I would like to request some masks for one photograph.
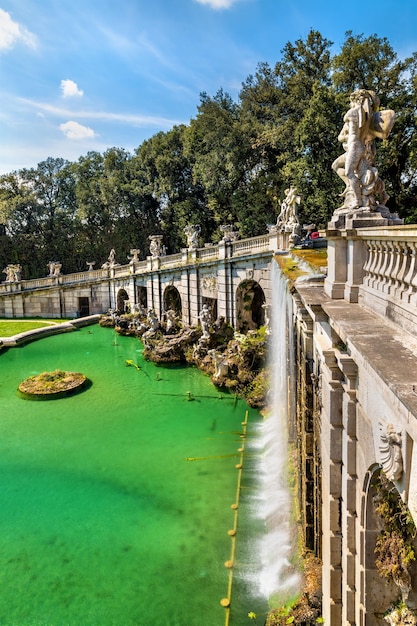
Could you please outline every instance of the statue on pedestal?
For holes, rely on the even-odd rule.
[[[188,250],[193,250],[198,248],[198,240],[201,229],[200,225],[189,225],[184,228],[184,231],[187,237],[187,246]]]
[[[55,276],[59,276],[61,273],[62,264],[60,262],[56,261],[49,261],[47,265],[49,269],[49,277]]]
[[[8,264],[4,270],[2,272],[6,274],[6,278],[5,282],[8,283],[13,283],[20,282],[21,280],[21,276],[22,268],[20,264]]]
[[[200,321],[202,332],[202,339],[209,339],[210,337],[209,326],[212,320],[210,311],[207,304],[204,304],[201,311],[198,316]]]
[[[338,216],[346,216],[355,217],[359,215],[375,218],[375,212],[378,218],[386,218],[396,223],[401,223],[396,214],[391,214],[385,205],[389,198],[386,192],[384,183],[379,177],[375,162],[374,138],[386,139],[391,132],[395,119],[395,112],[391,110],[379,110],[380,100],[373,90],[359,89],[350,94],[350,107],[343,119],[344,124],[338,138],[344,149],[344,153],[333,162],[332,168],[345,183],[345,188],[342,193],[343,205],[334,212],[333,222],[338,223]]]
[[[115,250],[113,249],[111,249],[109,254],[108,259],[102,266],[102,269],[108,269],[119,265],[119,264],[115,262]]]
[[[239,232],[234,230],[234,226],[231,224],[220,225],[220,230],[223,234],[223,237],[221,241],[230,243],[238,240],[239,236]]]
[[[164,256],[165,252],[165,251],[162,245],[163,235],[151,235],[149,236],[150,244],[150,252],[153,259],[160,258],[158,257]]]

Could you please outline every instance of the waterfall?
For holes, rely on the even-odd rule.
[[[272,260],[272,299],[270,347],[271,393],[271,410],[261,424],[257,446],[260,453],[259,480],[259,490],[256,503],[257,515],[265,523],[266,533],[261,542],[260,553],[259,590],[264,597],[270,597],[277,594],[281,601],[299,592],[299,574],[290,562],[291,555],[294,549],[294,540],[296,536],[296,526],[288,482],[288,428],[291,410],[295,410],[295,400],[293,396],[290,376],[294,361],[294,346],[292,328],[292,300],[287,287],[287,282],[277,263]]]

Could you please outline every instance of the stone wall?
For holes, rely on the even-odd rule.
[[[417,522],[417,455],[414,443],[417,439],[417,309],[413,306],[417,287],[415,259],[416,228],[393,227],[393,229],[369,229],[331,233],[328,276],[324,284],[296,282],[294,296],[298,353],[298,394],[299,400],[298,433],[303,479],[301,502],[306,544],[323,558],[323,618],[333,626],[370,626],[386,624],[384,613],[402,594],[397,586],[382,579],[376,570],[374,548],[380,524],[373,510],[372,476],[382,470],[390,478]],[[317,481],[320,476],[321,502],[312,495],[309,482]],[[410,607],[417,608],[417,580],[413,574]],[[312,541],[311,528],[318,534],[321,522],[321,536]],[[310,507],[314,508],[314,514],[309,516]]]

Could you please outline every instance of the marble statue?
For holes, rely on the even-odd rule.
[[[344,124],[338,138],[345,152],[333,162],[332,168],[345,183],[345,188],[341,195],[344,200],[343,205],[335,213],[346,213],[360,209],[367,211],[380,211],[381,207],[385,207],[388,197],[375,165],[375,147],[373,142],[375,138],[386,139],[391,131],[395,120],[395,113],[391,110],[379,110],[380,101],[377,95],[372,90],[360,89],[353,92],[350,97],[350,107],[343,119]]]
[[[273,225],[269,224],[268,227],[268,233],[289,233],[288,242],[290,249],[299,243],[301,236],[301,228],[298,216],[297,205],[299,205],[301,201],[301,197],[298,195],[295,187],[291,186],[285,190],[285,197],[281,204],[280,212],[277,219],[277,223]]]
[[[59,276],[61,273],[62,264],[60,262],[56,261],[49,261],[47,265],[49,269],[49,275],[50,277],[55,276]]]
[[[6,275],[6,281],[4,282],[11,283],[20,282],[21,280],[21,276],[22,268],[20,264],[8,264],[4,270],[3,271]]]
[[[198,240],[201,229],[200,225],[189,225],[184,228],[184,231],[187,237],[187,246],[188,250],[198,249]]]
[[[387,424],[379,423],[380,433],[380,440],[379,449],[381,457],[381,465],[388,479],[392,481],[400,479],[403,473],[402,441],[401,434],[396,432],[396,430],[393,424]]]
[[[199,318],[203,334],[202,333],[202,338],[205,339],[210,339],[209,326],[211,322],[211,314],[207,304],[204,304],[200,313],[198,317]]]
[[[239,238],[239,232],[234,230],[234,226],[230,224],[220,225],[220,230],[223,234],[223,237],[221,241],[229,243],[235,241]]]
[[[263,324],[266,328],[266,333],[269,334],[271,333],[271,315],[270,317],[271,309],[271,305],[266,303],[262,303],[262,308],[264,311],[264,324]]]
[[[108,269],[116,266],[119,265],[119,264],[115,262],[115,250],[113,249],[111,249],[109,254],[108,259],[102,266],[102,269]]]
[[[159,329],[160,324],[159,320],[154,310],[155,309],[150,308],[148,312],[147,317],[147,322],[149,326],[149,331],[151,332],[155,332]]]
[[[208,351],[208,355],[212,358],[215,368],[214,378],[217,379],[228,376],[229,368],[227,362],[222,354],[213,349]]]
[[[170,309],[165,312],[166,322],[166,330],[168,334],[174,327],[178,319],[178,317],[175,312],[174,310]]]
[[[301,197],[298,195],[295,187],[292,186],[285,190],[285,197],[281,205],[281,209],[277,221],[277,230],[280,232],[286,232],[293,233],[295,227],[300,227],[297,211],[297,205],[299,205],[301,201]]]
[[[160,258],[158,257],[164,256],[165,252],[163,247],[162,245],[163,235],[151,235],[149,236],[150,244],[150,252],[153,259]]]

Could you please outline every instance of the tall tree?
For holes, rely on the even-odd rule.
[[[186,153],[185,146],[186,126],[180,125],[167,132],[160,132],[150,139],[144,142],[137,152],[137,166],[143,180],[146,180],[148,190],[158,202],[160,226],[166,244],[169,251],[175,251],[184,245],[186,238],[183,230],[187,224],[196,223],[201,225],[201,232],[203,240],[211,235],[212,223],[209,212],[205,211],[205,197],[203,185],[193,178],[193,156]]]

